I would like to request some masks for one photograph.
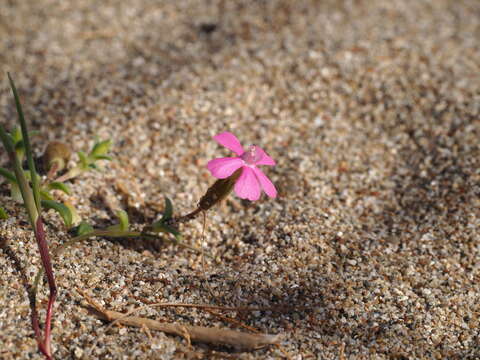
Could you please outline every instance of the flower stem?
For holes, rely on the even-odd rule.
[[[171,218],[165,221],[165,224],[171,226],[175,226],[176,224],[185,223],[190,221],[196,218],[198,214],[199,214],[203,211],[200,207],[186,215],[177,217],[175,218]]]

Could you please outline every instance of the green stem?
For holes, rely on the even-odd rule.
[[[20,189],[29,218],[31,224],[34,229],[38,218],[37,206],[36,208],[34,196],[26,178],[22,168],[13,144],[11,139],[7,133],[2,125],[0,123],[0,138],[6,150],[11,164],[13,168],[18,185]]]
[[[14,82],[9,73],[7,73],[10,83],[14,97],[19,120],[21,126],[23,142],[25,147],[28,165],[31,174],[31,178],[33,194],[35,205],[38,212],[40,212],[41,207],[40,202],[40,187],[33,158],[29,137],[28,131],[22,108],[20,101]],[[34,224],[36,224],[36,220],[35,218]]]

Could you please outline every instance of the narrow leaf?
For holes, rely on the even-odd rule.
[[[0,124],[0,139],[2,142],[8,154],[9,153],[10,154],[14,152],[15,151],[14,142],[11,136],[6,131],[2,124]]]
[[[11,137],[15,145],[22,140],[22,136],[21,129],[17,126],[16,125],[11,133]]]
[[[168,225],[164,224],[163,225],[164,229],[165,227],[166,232],[173,234],[175,237],[180,236],[180,232],[176,229]]]
[[[51,190],[59,190],[63,192],[68,195],[72,194],[68,185],[61,182],[53,182],[49,184],[48,185],[48,189]]]
[[[7,73],[10,83],[11,87],[14,97],[19,120],[21,127],[22,133],[22,137],[25,147],[29,169],[31,173],[33,194],[35,203],[38,212],[39,214],[41,210],[40,199],[40,187],[38,179],[35,175],[36,171],[31,147],[29,139],[28,131],[22,108],[18,94],[14,83],[12,78],[9,73]]]
[[[94,231],[93,227],[89,224],[85,222],[82,222],[78,225],[77,230],[77,236],[81,236],[92,232]]]
[[[124,211],[124,210],[120,210],[116,213],[120,223],[120,230],[123,231],[128,231],[129,227],[129,218],[127,212]]]
[[[51,196],[49,192],[47,191],[49,190],[41,189],[40,192],[41,200],[51,200],[53,201],[54,199],[52,195]]]
[[[80,151],[79,150],[78,154],[80,162],[81,167],[85,169],[88,167],[89,163],[87,155],[84,152]]]
[[[173,234],[175,236],[179,236],[180,234],[180,232],[174,228],[168,225],[164,224],[162,220],[155,222],[151,225],[152,232],[157,232],[169,233]]]
[[[107,155],[93,155],[94,160],[105,160],[112,161],[112,157],[111,157]]]
[[[164,221],[168,220],[172,217],[173,211],[173,206],[171,200],[167,197],[165,197],[165,209],[161,220]]]
[[[59,214],[62,218],[67,228],[70,228],[72,224],[72,219],[73,217],[71,212],[69,208],[63,204],[55,201],[49,200],[42,200],[42,206],[46,208],[47,209],[53,209],[59,213]]]
[[[7,170],[1,167],[0,168],[0,175],[4,177],[6,179],[11,183],[16,184],[18,184],[17,180],[14,174]]]
[[[90,153],[91,156],[97,156],[106,155],[106,154],[109,150],[112,143],[113,142],[109,139],[107,140],[95,143]]]
[[[12,183],[12,191],[11,189],[12,196],[17,202],[22,200],[17,198],[20,192],[32,226],[35,227],[36,222],[38,215],[37,209],[32,191],[25,176],[19,159],[16,153],[13,141],[10,135],[6,131],[2,124],[0,124],[0,138],[6,150],[12,167],[14,171],[16,180],[18,185]]]
[[[18,202],[22,202],[23,200],[22,194],[20,188],[17,183],[11,183],[10,194],[11,198],[15,201]]]
[[[78,214],[75,207],[68,201],[67,200],[64,204],[70,211],[72,215],[72,225],[76,225],[80,223],[81,222],[81,218]]]
[[[20,150],[24,150],[25,145],[23,140],[21,138],[19,141],[15,141],[15,148],[17,151]]]
[[[22,162],[24,157],[25,153],[24,143],[23,140],[21,140],[15,144],[15,150],[19,159],[20,162]]]

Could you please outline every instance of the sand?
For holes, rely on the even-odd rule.
[[[245,144],[259,144],[278,162],[274,168],[263,168],[280,192],[278,198],[248,202],[232,194],[224,204],[208,212],[204,244],[201,217],[181,227],[186,244],[203,248],[217,259],[206,258],[205,275],[200,255],[169,243],[98,238],[68,250],[53,263],[59,287],[52,337],[55,359],[281,359],[286,352],[293,359],[479,359],[480,235],[480,145],[480,2],[474,0],[390,1],[152,1],[67,1],[39,0],[26,2],[4,1],[0,9],[0,122],[11,128],[16,115],[5,72],[10,70],[16,81],[30,128],[40,133],[32,139],[38,156],[52,139],[67,142],[74,151],[88,150],[96,137],[113,139],[112,160],[99,172],[87,173],[71,182],[72,196],[57,195],[75,205],[81,217],[99,229],[115,223],[114,210],[127,209],[133,228],[141,228],[160,216],[166,195],[174,202],[176,216],[192,211],[213,180],[205,165],[211,158],[230,155],[211,136],[230,130]],[[107,309],[124,312],[150,302],[178,302],[240,307],[291,306],[285,310],[223,313],[265,333],[284,334],[283,352],[274,346],[246,353],[202,344],[189,345],[183,338],[126,327],[111,327],[92,316],[77,288],[86,292]],[[8,184],[0,185],[0,203],[11,215],[0,223],[0,269],[0,357],[7,359],[41,359],[30,325],[30,309],[23,279],[32,281],[39,263],[36,245],[24,210],[9,198]],[[159,320],[194,325],[236,327],[201,309],[156,309],[147,309],[137,315]],[[70,238],[56,212],[44,213],[50,246],[54,248]],[[39,296],[42,320],[47,297],[44,285]],[[6,166],[5,152],[1,152],[0,163]]]

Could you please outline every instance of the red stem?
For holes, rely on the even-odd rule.
[[[51,324],[53,312],[53,307],[56,297],[56,291],[54,292],[50,292],[50,295],[47,310],[46,320],[45,322],[46,326],[45,331],[45,342],[44,344],[50,355],[51,353]]]
[[[51,350],[50,346],[51,342],[51,322],[53,314],[53,308],[57,292],[50,256],[41,217],[38,217],[35,229],[35,235],[45,273],[46,274],[49,287],[49,298],[45,323],[45,338],[43,344],[39,342],[39,350],[49,359],[51,359]],[[38,316],[37,318],[37,327],[38,325]],[[33,315],[32,317],[32,323],[33,321]],[[35,330],[35,323],[34,328]]]
[[[44,354],[47,359],[51,359],[51,356],[47,350],[46,344],[42,341],[41,333],[38,316],[38,313],[36,309],[36,302],[35,295],[32,296],[31,303],[32,311],[31,320],[34,331],[36,337],[39,350]]]

